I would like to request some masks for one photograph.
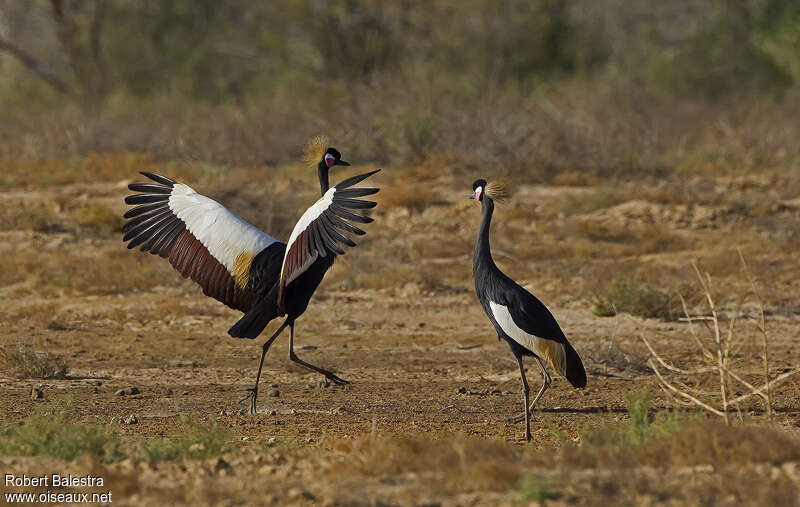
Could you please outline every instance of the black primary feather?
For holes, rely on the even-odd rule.
[[[169,195],[161,194],[136,194],[125,197],[125,204],[143,204],[159,202],[165,202],[169,200]]]
[[[139,173],[150,179],[168,187],[172,188],[177,182],[167,177],[157,174],[143,171]]]
[[[372,175],[380,171],[382,169],[378,169],[373,171],[359,175],[354,176],[350,178],[346,179],[335,185],[337,192],[348,188],[362,181]]]

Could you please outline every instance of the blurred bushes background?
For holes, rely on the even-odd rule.
[[[307,136],[323,131],[334,137],[353,160],[393,164],[413,163],[434,155],[459,169],[489,168],[547,180],[566,170],[591,170],[598,174],[657,173],[683,169],[796,166],[800,157],[798,110],[800,103],[800,3],[789,0],[563,0],[444,0],[383,2],[378,0],[289,0],[270,2],[239,0],[0,0],[0,160],[63,158],[97,152],[141,152],[166,157],[244,166],[293,161]]]

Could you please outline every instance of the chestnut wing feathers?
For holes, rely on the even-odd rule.
[[[166,258],[178,272],[199,284],[205,294],[237,310],[248,311],[266,290],[262,285],[274,285],[280,273],[278,269],[263,270],[262,262],[252,263],[263,252],[272,257],[283,254],[284,245],[246,222],[215,201],[197,193],[189,187],[164,176],[146,172],[141,173],[156,183],[132,183],[128,189],[139,193],[125,197],[125,203],[137,206],[127,211],[123,217],[129,220],[123,227],[124,239],[129,249],[135,247]],[[258,271],[259,276],[250,276],[251,268]]]

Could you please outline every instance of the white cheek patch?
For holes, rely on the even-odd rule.
[[[329,168],[333,166],[335,162],[335,160],[334,156],[328,153],[327,153],[324,158],[326,164]]]
[[[475,189],[475,196],[476,200],[480,200],[482,192],[482,187],[480,186]]]

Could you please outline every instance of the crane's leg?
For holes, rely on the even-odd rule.
[[[541,388],[527,410],[523,413],[517,415],[508,419],[509,422],[517,423],[522,421],[526,417],[531,417],[537,403],[546,390],[550,385],[552,381],[541,360],[538,356],[534,355],[534,357],[539,365],[543,376],[543,383]]]
[[[542,386],[540,390],[537,394],[530,406],[529,411],[532,415],[535,406],[545,391],[550,385],[552,381],[550,376],[544,366],[541,360],[538,356],[534,355],[534,357],[539,365],[542,373],[543,378],[543,382]]]
[[[246,400],[250,399],[250,414],[253,415],[257,414],[256,407],[259,381],[265,357],[271,345],[289,323],[288,324],[288,318],[263,345],[261,358],[254,387],[252,389],[248,389],[249,394],[240,400],[240,403]]]
[[[293,348],[294,322],[290,323],[290,343],[289,356],[292,361],[312,370],[322,374],[331,381],[339,385],[349,384],[349,382],[328,371],[308,363],[304,361],[295,355]]]
[[[531,440],[530,419],[529,397],[530,391],[523,365],[522,355],[516,352],[515,354],[520,370],[523,388],[523,397],[524,409],[525,411],[523,415],[525,422],[525,438],[529,443]]]

